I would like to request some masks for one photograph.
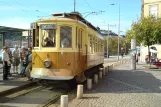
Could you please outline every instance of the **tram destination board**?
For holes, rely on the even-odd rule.
[[[41,24],[40,27],[40,29],[56,29],[56,24]]]

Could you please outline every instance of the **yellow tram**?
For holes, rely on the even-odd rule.
[[[31,25],[33,42],[32,59],[33,64],[32,67],[31,77],[44,80],[70,80],[74,79],[78,82],[82,82],[86,80],[86,76],[88,76],[88,72],[92,72],[96,71],[101,67],[103,66],[104,60],[104,45],[103,38],[94,26],[83,18],[79,13],[56,13],[58,14],[53,14],[53,17],[46,19],[42,19],[30,24]]]

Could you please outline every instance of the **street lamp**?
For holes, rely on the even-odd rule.
[[[107,58],[109,58],[109,27],[112,26],[112,27],[116,25],[112,25],[108,24],[108,31],[107,44]]]
[[[120,31],[120,3],[119,5],[119,17],[118,30],[118,61],[119,59],[119,43]],[[113,4],[109,4],[111,5],[115,5],[114,2]]]

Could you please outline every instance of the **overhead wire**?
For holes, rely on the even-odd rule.
[[[18,2],[14,0],[11,1],[22,6],[26,7],[27,8],[32,8],[28,6]],[[37,9],[34,11],[39,12],[45,14],[47,13],[45,13],[40,11],[40,10]]]
[[[33,14],[19,7],[16,7],[6,2],[0,1],[0,3],[4,4],[8,6],[20,9],[22,11],[35,16],[35,14]]]
[[[101,12],[101,13],[106,11],[101,11],[95,12],[95,11],[86,0],[83,1],[90,7],[93,12],[92,14],[95,14],[99,19],[103,21],[100,17],[101,16],[98,16],[99,13],[97,12]]]

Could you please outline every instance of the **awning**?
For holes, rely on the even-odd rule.
[[[12,32],[10,31],[14,32],[18,32],[27,31],[27,29],[14,28],[10,27],[2,26],[0,26],[0,33],[7,32]]]
[[[152,49],[150,49],[150,52],[153,53],[158,53],[156,50]]]

